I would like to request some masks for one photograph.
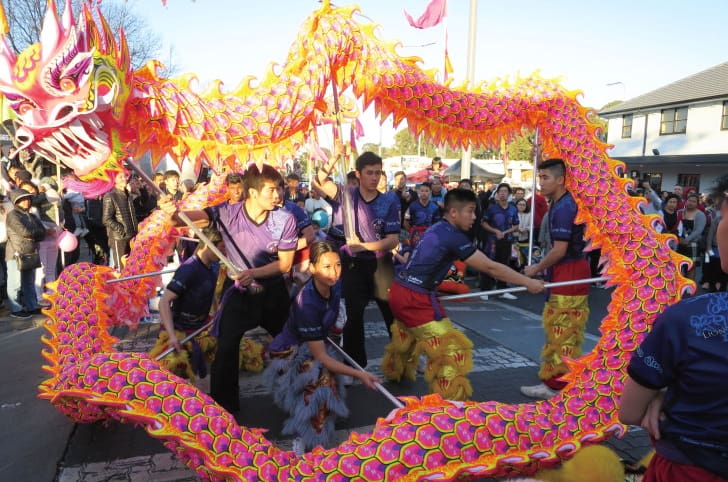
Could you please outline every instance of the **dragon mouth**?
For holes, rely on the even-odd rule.
[[[65,165],[73,170],[78,177],[87,175],[106,162],[112,152],[109,142],[109,136],[101,130],[104,124],[96,115],[90,115],[80,119],[75,119],[66,126],[57,128],[48,135],[35,142],[34,150],[40,155],[49,160]]]

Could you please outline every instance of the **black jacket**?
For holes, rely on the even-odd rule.
[[[7,214],[6,219],[7,237],[8,237],[6,249],[6,260],[11,260],[16,252],[22,254],[31,254],[37,251],[38,247],[38,242],[44,239],[46,233],[46,229],[38,217],[16,206],[16,207]]]
[[[103,196],[103,206],[102,221],[107,230],[108,236],[113,239],[132,239],[137,233],[137,222],[133,203],[130,195],[125,191],[121,191],[114,189]]]

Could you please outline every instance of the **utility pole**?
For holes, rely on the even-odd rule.
[[[468,56],[467,69],[466,73],[468,85],[472,88],[474,84],[476,50],[477,26],[477,0],[470,0],[469,17],[468,48]],[[461,179],[470,179],[471,171],[471,160],[472,146],[470,144],[462,151],[461,170]]]

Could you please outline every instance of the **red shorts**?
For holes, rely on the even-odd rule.
[[[416,327],[435,320],[437,318],[433,304],[432,297],[427,294],[414,291],[394,281],[391,286],[389,296],[389,304],[394,317],[408,327]],[[439,301],[435,300],[435,304],[443,318],[445,315],[444,309]]]
[[[656,453],[651,461],[643,478],[643,482],[728,482],[728,479],[723,478],[716,475],[697,466],[684,464],[679,464],[671,461]]]
[[[559,282],[586,279],[591,277],[591,272],[589,264],[586,259],[582,259],[558,264],[554,265],[551,269],[551,277],[550,282]],[[576,296],[588,295],[590,286],[589,282],[581,284],[558,287],[550,289],[550,293],[559,295]]]

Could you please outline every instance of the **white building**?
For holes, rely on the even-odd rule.
[[[701,192],[708,191],[717,177],[728,172],[728,61],[619,104],[600,110],[599,115],[609,121],[607,143],[615,146],[607,153],[613,158],[626,162],[626,175],[638,179],[649,178],[656,189],[671,191],[675,184],[694,188]]]

